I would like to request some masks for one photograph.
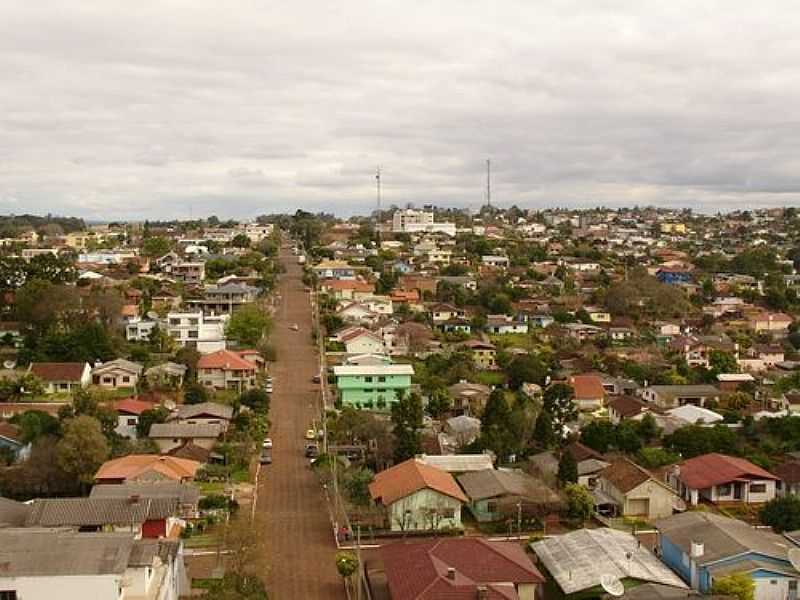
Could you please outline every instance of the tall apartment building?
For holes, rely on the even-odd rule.
[[[450,236],[456,236],[456,230],[455,223],[449,222],[435,222],[433,212],[411,209],[397,210],[393,216],[393,225],[392,230],[396,233],[443,233]]]

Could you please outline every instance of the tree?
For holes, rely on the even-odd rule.
[[[61,425],[60,421],[48,413],[37,410],[29,410],[12,417],[11,422],[20,428],[21,438],[24,444],[32,443],[44,436],[60,436],[61,432]]]
[[[514,424],[511,417],[511,411],[506,399],[505,390],[496,388],[489,396],[481,420],[481,434],[479,440],[481,446],[492,450],[501,462],[507,460],[513,449],[515,443],[514,434]]]
[[[553,416],[553,425],[557,436],[561,435],[565,429],[567,423],[574,421],[577,417],[577,409],[573,400],[574,396],[574,391],[571,386],[563,383],[559,383],[549,386],[545,391],[543,397],[543,409]]]
[[[258,388],[252,388],[241,393],[238,399],[240,405],[245,406],[253,410],[260,412],[267,412],[269,409],[270,398],[268,393],[262,389]]]
[[[369,484],[374,480],[374,473],[368,469],[363,468],[359,468],[351,471],[347,472],[343,485],[346,490],[351,501],[358,506],[368,506],[371,500],[371,496],[369,492]]]
[[[775,498],[764,505],[760,511],[760,520],[765,524],[770,526],[778,533],[800,529],[800,496],[789,494],[788,495]]]
[[[85,415],[69,420],[64,427],[64,436],[58,443],[56,456],[58,464],[64,471],[74,476],[83,484],[90,485],[97,470],[108,457],[110,452],[108,443],[102,431],[100,422],[95,418]]]
[[[506,368],[506,372],[508,376],[509,386],[511,389],[518,390],[525,383],[534,383],[539,385],[543,385],[549,369],[545,363],[538,357],[534,355],[528,354],[513,359]]]
[[[399,463],[420,454],[422,450],[421,439],[421,431],[423,427],[423,410],[421,398],[417,393],[400,394],[397,402],[391,406],[391,418],[393,425],[393,432],[396,442],[394,454],[395,461]]]
[[[196,383],[190,383],[185,387],[184,394],[184,404],[199,404],[209,400],[208,390],[202,384]]]
[[[254,303],[242,306],[234,312],[230,319],[226,329],[226,334],[229,338],[237,341],[240,345],[252,347],[256,346],[260,340],[268,334],[271,328],[271,320],[265,311]]]
[[[451,400],[447,389],[439,387],[432,392],[429,397],[426,406],[426,412],[433,418],[438,418],[447,412],[451,406]]]
[[[615,426],[608,421],[601,421],[597,420],[586,424],[581,430],[581,442],[596,451],[602,453],[606,453],[615,441]]]
[[[250,247],[251,241],[249,237],[245,233],[240,233],[233,237],[230,242],[230,246],[240,248],[246,248]]]
[[[337,570],[342,577],[346,579],[350,578],[358,569],[359,564],[356,555],[348,551],[338,551],[335,558]]]
[[[570,451],[564,450],[561,455],[558,466],[558,479],[562,484],[577,483],[578,477],[578,472],[577,463]]]
[[[594,511],[594,500],[588,489],[581,485],[576,483],[572,484],[568,484],[565,489],[565,493],[567,500],[567,512],[569,517],[576,520],[584,521],[591,517]]]
[[[143,255],[151,258],[155,258],[163,256],[169,252],[171,248],[171,245],[169,239],[157,236],[155,237],[149,237],[144,240],[142,246],[142,251]]]
[[[535,423],[533,436],[535,445],[543,449],[548,449],[555,445],[557,438],[553,426],[553,420],[552,415],[546,411],[542,410],[537,416]]]
[[[712,588],[712,593],[715,594],[731,596],[739,600],[754,600],[755,594],[755,584],[751,576],[746,573],[733,573],[733,574],[717,578],[715,576]]]
[[[156,423],[165,423],[170,413],[164,406],[159,406],[143,411],[140,415],[136,426],[137,430],[137,437],[142,438],[148,436],[151,426]]]
[[[639,422],[638,427],[638,434],[643,442],[647,443],[659,437],[661,433],[661,429],[659,428],[653,415],[647,412]]]
[[[268,600],[268,596],[263,582],[259,576],[255,575],[240,575],[233,573],[227,573],[220,579],[210,579],[205,594],[201,597],[205,600]]]

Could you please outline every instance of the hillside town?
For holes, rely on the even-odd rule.
[[[0,600],[80,599],[131,600],[314,598],[534,600],[648,599],[797,600],[800,577],[800,212],[791,207],[711,214],[648,207],[580,210],[484,207],[479,210],[395,207],[348,219],[300,210],[243,221],[217,219],[90,223],[74,217],[0,216]]]

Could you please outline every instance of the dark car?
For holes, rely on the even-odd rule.
[[[321,382],[321,379],[319,375],[314,375],[312,379],[313,383],[318,384]]]
[[[305,456],[308,458],[317,458],[319,455],[319,448],[317,444],[313,443],[311,444],[306,444],[305,449]]]
[[[259,463],[262,465],[267,465],[272,464],[272,452],[265,449],[260,453]]]

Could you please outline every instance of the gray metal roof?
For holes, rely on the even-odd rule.
[[[0,525],[20,526],[24,525],[26,519],[30,511],[30,506],[7,498],[0,497]]]
[[[196,505],[199,499],[199,489],[191,484],[169,481],[158,481],[154,482],[131,482],[120,484],[98,484],[93,486],[90,494],[90,498],[123,498],[127,499],[133,496],[137,496],[141,499],[154,498],[175,498],[181,504],[185,505],[189,504]]]
[[[620,579],[628,578],[646,582],[659,583],[679,588],[687,588],[681,579],[676,575],[630,534],[607,528],[594,529],[583,529],[535,542],[530,545],[566,595],[598,586],[603,575],[610,575]]]
[[[516,496],[537,503],[559,503],[560,499],[557,493],[552,490],[537,478],[519,471],[501,470],[491,470],[490,469],[462,474],[457,477],[458,482],[471,500],[475,501],[503,496]]]
[[[463,473],[473,471],[479,471],[494,468],[492,456],[484,454],[444,455],[426,455],[424,454],[418,457],[423,463],[451,473]]]
[[[227,420],[233,419],[233,406],[212,402],[203,402],[196,404],[186,404],[182,405],[178,408],[177,417],[180,419],[188,419],[206,415]]]
[[[128,565],[128,561],[135,541],[133,533],[81,533],[62,529],[40,528],[9,528],[0,530],[0,577],[48,576],[103,575],[123,575]]]
[[[62,498],[38,499],[33,502],[26,520],[26,526],[55,527],[69,526],[78,527],[85,527],[109,525],[139,525],[148,520],[161,519],[178,514],[178,498],[163,497],[133,500],[129,498],[93,498]]]
[[[785,538],[766,529],[756,529],[742,521],[710,513],[697,511],[691,511],[655,521],[656,526],[666,538],[689,554],[692,541],[704,543],[704,553],[698,562],[704,564],[751,550],[781,560],[788,560],[788,550],[795,546]]]
[[[220,435],[222,428],[220,424],[214,423],[209,424],[201,423],[196,424],[182,423],[154,423],[151,427],[148,437],[155,439],[162,438],[216,438]]]

